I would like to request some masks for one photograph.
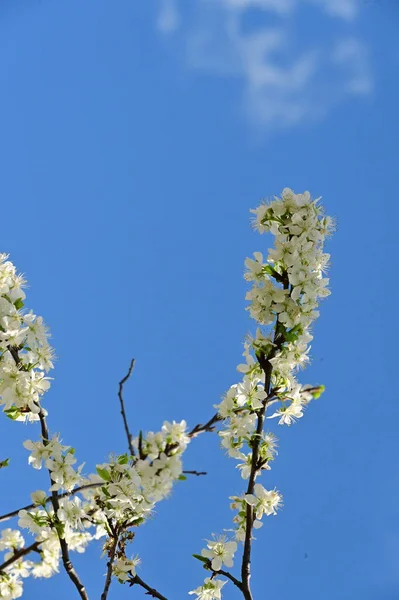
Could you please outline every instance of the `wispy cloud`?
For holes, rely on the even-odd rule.
[[[158,30],[164,34],[171,34],[176,32],[179,27],[180,23],[180,15],[178,10],[176,0],[161,0],[160,6],[157,19],[157,26]]]
[[[320,119],[333,107],[352,96],[367,95],[372,89],[372,79],[366,46],[359,39],[349,34],[356,19],[358,8],[358,0],[194,0],[192,5],[198,10],[195,25],[184,23],[183,11],[180,16],[182,25],[178,34],[184,49],[184,55],[189,67],[224,77],[233,77],[242,82],[242,107],[249,120],[257,127],[262,125],[270,128],[291,126],[303,121]],[[343,28],[333,28],[332,38],[312,45],[311,40],[298,48],[293,42],[297,14],[305,4],[316,9],[314,17],[315,22],[323,16],[334,17],[343,22]],[[253,9],[274,13],[273,26],[243,27],[244,18]],[[171,10],[172,5],[164,0],[163,9]],[[177,12],[177,5],[173,3],[173,10]]]

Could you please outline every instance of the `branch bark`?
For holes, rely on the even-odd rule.
[[[126,435],[128,443],[129,452],[131,456],[134,456],[135,454],[133,446],[133,438],[129,428],[125,408],[123,396],[123,389],[124,385],[130,377],[133,371],[135,363],[134,357],[131,361],[128,372],[124,378],[119,382],[119,388],[118,395],[120,402],[121,409],[121,413],[124,425]]]
[[[27,547],[19,550],[20,551],[15,552],[13,556],[8,559],[2,564],[0,566],[0,572],[4,571],[10,565],[19,560],[28,554],[35,551],[40,553],[39,549],[42,541],[37,541]]]
[[[63,565],[69,577],[75,586],[82,600],[89,600],[86,590],[72,564],[69,554],[69,549],[66,540],[62,537],[57,528],[57,532],[60,544]],[[41,429],[41,434],[44,446],[49,443],[49,433],[44,410],[39,406],[39,417]],[[23,370],[24,368],[19,357],[18,348],[10,346],[7,347],[14,360],[18,369]],[[57,524],[58,517],[57,513],[60,507],[58,495],[56,491],[52,491],[51,500],[54,511],[54,518]],[[50,478],[51,485],[54,484],[50,470],[48,470]]]
[[[159,600],[168,600],[166,597],[156,590],[157,589],[152,588],[147,584],[137,575],[136,575],[130,580],[129,584],[131,588],[135,584],[139,585],[146,590],[146,594],[152,596],[150,597],[156,598]]]
[[[60,494],[57,494],[59,500],[60,499],[76,495],[78,493],[87,489],[95,488],[99,487],[103,485],[102,481],[101,483],[92,483],[83,485],[76,488],[70,492],[64,492]],[[18,515],[21,510],[30,510],[37,507],[37,505],[33,503],[30,504],[0,516],[0,523]],[[46,498],[46,503],[52,502],[52,495]]]
[[[60,534],[58,530],[57,530],[61,551],[63,565],[67,574],[75,586],[82,600],[89,600],[86,590],[75,569],[70,558],[68,545],[65,539]],[[41,426],[41,430],[43,442],[44,445],[49,442],[49,433],[44,413],[42,409],[40,409],[39,416]],[[54,511],[54,520],[58,520],[57,514],[60,507],[59,502],[59,498],[57,492],[53,491],[51,496],[51,500]],[[51,474],[49,470],[50,481],[52,486],[54,483]]]
[[[103,592],[101,596],[101,600],[106,600],[107,598],[110,587],[112,580],[112,570],[118,545],[119,537],[118,535],[115,535],[109,553],[109,560],[107,564],[107,570],[106,579]]]
[[[258,361],[264,372],[265,378],[264,389],[267,395],[262,407],[258,413],[255,438],[253,442],[252,453],[251,470],[246,494],[254,494],[255,479],[260,468],[259,461],[259,451],[262,435],[267,407],[271,392],[270,387],[273,368],[270,359],[274,357],[281,348],[284,342],[284,335],[279,329],[278,315],[275,326],[274,341],[274,347],[269,356],[258,357]],[[254,519],[254,508],[249,504],[247,504],[246,515],[246,529],[243,554],[241,571],[242,583],[242,590],[245,600],[253,600],[250,585],[250,569],[252,542],[252,534]],[[287,274],[283,272],[282,279],[284,289],[288,289],[289,283]]]

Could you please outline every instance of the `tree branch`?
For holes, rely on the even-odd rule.
[[[60,534],[57,528],[56,528],[60,544],[63,565],[68,575],[78,591],[82,600],[89,600],[84,586],[81,582],[76,572],[70,559],[68,545],[65,539]],[[41,435],[43,440],[43,444],[46,445],[49,443],[49,433],[44,411],[38,404],[39,409],[40,409],[38,414],[41,428]],[[59,500],[57,492],[53,491],[51,496],[51,500],[54,511],[54,519],[56,524],[60,524],[58,520]],[[25,370],[20,360],[17,347],[8,346],[8,349],[13,358],[16,365],[19,370]],[[54,483],[50,470],[48,470],[51,483],[52,486]]]
[[[168,600],[168,599],[156,590],[152,588],[147,584],[137,575],[135,575],[129,582],[129,586],[131,587],[136,584],[141,586],[142,587],[146,590],[146,594],[152,596],[150,597],[156,598],[159,600]]]
[[[73,566],[70,558],[68,545],[65,539],[59,532],[57,528],[56,528],[59,540],[63,565],[69,577],[75,586],[82,600],[89,600],[86,590]],[[39,418],[40,420],[42,437],[44,446],[49,442],[49,433],[44,412],[40,407]],[[57,492],[53,491],[51,496],[51,500],[54,511],[54,520],[58,523],[59,498]],[[51,475],[51,471],[49,470],[51,485],[55,484]]]
[[[189,437],[192,438],[196,437],[199,434],[205,432],[210,432],[214,431],[215,427],[215,424],[224,419],[217,412],[207,423],[203,424],[197,424],[188,434]]]
[[[13,554],[13,556],[8,559],[2,564],[0,566],[0,572],[4,571],[10,565],[19,560],[31,552],[40,552],[39,547],[44,541],[37,541],[25,548],[23,548]]]
[[[78,493],[87,489],[96,488],[102,486],[103,482],[99,483],[92,483],[83,485],[76,488],[70,492],[64,492],[60,494],[57,494],[59,500],[60,499],[76,495]],[[30,504],[0,516],[0,522],[5,521],[13,517],[18,516],[18,513],[22,510],[30,510],[37,507],[37,504],[33,503]],[[52,496],[46,497],[46,503],[52,502]]]
[[[119,535],[115,535],[109,551],[109,560],[107,564],[107,570],[106,579],[103,592],[101,596],[101,600],[106,600],[107,598],[110,587],[112,580],[112,571],[113,565],[115,558],[116,553],[119,539]]]
[[[183,474],[189,474],[197,476],[202,476],[207,475],[207,472],[201,472],[194,470],[185,470],[184,469]]]
[[[133,371],[135,363],[134,357],[131,361],[128,372],[124,378],[119,382],[119,388],[118,395],[120,402],[121,409],[121,413],[123,420],[125,430],[128,443],[129,452],[131,456],[134,456],[135,454],[133,446],[133,440],[132,435],[130,432],[127,420],[123,396],[123,387],[126,382],[130,377]]]
[[[256,433],[254,437],[252,448],[251,470],[246,494],[253,494],[256,476],[259,469],[259,450],[261,441],[268,401],[271,393],[270,389],[273,367],[270,359],[274,357],[281,348],[284,342],[284,335],[279,329],[278,315],[275,326],[274,341],[274,345],[273,349],[269,355],[258,357],[259,363],[265,374],[265,379],[264,390],[267,395],[262,407],[258,412]],[[250,588],[250,569],[252,538],[252,533],[254,518],[254,508],[249,504],[247,504],[246,513],[246,526],[244,546],[241,571],[242,583],[242,590],[245,600],[253,600],[252,594]],[[282,274],[284,289],[288,289],[289,283],[287,273]]]
[[[217,571],[212,568],[211,560],[206,560],[208,561],[204,564],[204,568],[211,571],[212,573],[212,577],[216,576],[217,575],[221,575],[225,577],[234,583],[234,585],[240,589],[242,592],[243,590],[243,586],[241,581],[240,581],[230,573],[227,571],[221,569]]]

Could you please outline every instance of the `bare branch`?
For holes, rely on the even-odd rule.
[[[146,590],[146,594],[150,596],[159,600],[168,600],[166,597],[153,588],[152,588],[147,584],[137,575],[135,575],[129,582],[130,587],[131,587],[136,584],[141,586],[142,587]]]
[[[120,402],[121,409],[121,413],[123,420],[125,430],[128,443],[129,452],[131,456],[134,456],[135,454],[133,446],[133,440],[132,435],[130,432],[127,420],[123,396],[123,387],[126,382],[130,377],[133,371],[135,363],[134,357],[131,361],[128,372],[124,378],[119,382],[119,388],[118,395]]]
[[[197,476],[202,476],[207,475],[207,472],[201,472],[194,470],[185,470],[184,469],[183,474],[189,474]]]
[[[198,424],[189,432],[188,436],[191,438],[195,437],[199,434],[205,432],[210,432],[214,431],[215,427],[215,424],[223,419],[217,412],[207,423],[203,424]]]

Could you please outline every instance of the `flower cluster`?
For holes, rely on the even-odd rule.
[[[151,432],[145,437],[141,436],[134,441],[136,456],[120,455],[103,464],[97,465],[97,473],[85,478],[81,475],[82,464],[76,471],[73,466],[76,461],[73,449],[60,443],[58,436],[53,436],[47,443],[27,441],[23,444],[30,450],[29,463],[36,469],[46,467],[50,472],[53,483],[49,490],[71,492],[78,485],[78,492],[82,495],[83,500],[77,495],[58,499],[59,509],[55,512],[45,492],[40,490],[32,494],[32,500],[36,506],[30,510],[20,510],[18,527],[28,529],[40,546],[41,561],[37,563],[30,561],[16,561],[3,573],[4,581],[15,584],[17,592],[22,591],[22,576],[49,577],[59,570],[60,554],[59,536],[65,540],[71,550],[83,552],[90,541],[113,533],[117,529],[121,531],[141,525],[153,511],[156,503],[169,495],[174,483],[182,477],[182,466],[181,457],[190,439],[186,432],[187,426],[185,421],[178,423],[164,422],[161,432]],[[138,558],[129,560],[123,554],[113,564],[113,573],[122,584],[135,574],[135,567],[139,562]],[[13,548],[22,547],[24,540],[19,531],[6,530],[3,534]],[[0,550],[6,548],[5,543],[0,543]],[[15,595],[9,598],[20,597]]]
[[[252,285],[245,298],[249,301],[248,312],[259,323],[255,337],[249,336],[244,345],[245,362],[236,368],[244,377],[239,383],[232,385],[216,408],[223,421],[223,429],[219,432],[222,446],[231,457],[239,461],[238,468],[243,479],[249,480],[246,494],[232,497],[231,507],[236,513],[233,519],[235,526],[235,540],[245,542],[248,511],[252,512],[251,527],[256,529],[262,526],[261,517],[276,514],[282,503],[282,497],[278,491],[265,489],[256,479],[263,470],[268,469],[276,454],[277,437],[264,429],[265,418],[277,418],[280,425],[290,425],[303,416],[303,410],[308,403],[322,393],[323,387],[302,386],[296,379],[297,370],[309,363],[310,326],[318,316],[318,301],[330,293],[327,287],[329,280],[323,276],[329,261],[329,255],[323,252],[324,238],[331,232],[333,225],[331,218],[324,216],[319,200],[313,200],[308,192],[296,195],[291,189],[284,189],[282,196],[253,210],[255,227],[259,233],[271,232],[275,237],[275,247],[269,251],[266,261],[261,251],[245,261],[246,271],[244,277]],[[209,545],[201,554],[211,561],[205,566],[213,572],[212,585],[216,584],[215,576],[221,567],[220,561],[213,559]],[[221,594],[208,596],[205,585],[194,591],[198,598],[219,598]],[[275,405],[271,415],[266,415],[267,408]]]
[[[4,551],[4,561],[0,573],[0,599],[9,600],[20,597],[23,591],[23,579],[27,577],[50,577],[59,570],[62,542],[69,550],[83,552],[90,541],[106,536],[110,539],[103,545],[106,552],[110,540],[115,538],[115,531],[119,532],[118,552],[112,565],[112,573],[122,583],[134,577],[139,558],[127,559],[125,552],[126,543],[134,538],[130,530],[142,524],[153,511],[156,503],[169,495],[175,482],[183,478],[181,457],[190,440],[185,422],[165,422],[159,432],[149,432],[145,437],[141,433],[133,442],[134,455],[125,454],[111,458],[107,463],[97,465],[97,473],[85,477],[82,472],[84,465],[78,467],[74,449],[61,443],[59,435],[47,434],[46,412],[40,404],[42,395],[49,387],[49,379],[46,375],[52,366],[53,352],[47,341],[48,331],[41,318],[23,310],[25,295],[22,289],[24,281],[6,255],[0,255],[0,398],[6,414],[14,420],[41,421],[42,435],[38,441],[26,440],[23,445],[30,452],[28,461],[34,469],[46,468],[50,477],[49,491],[38,490],[32,494],[32,507],[18,511],[18,525],[34,537],[32,548],[39,556],[39,561],[25,560],[25,539],[19,530],[5,529],[0,539],[0,551]]]
[[[0,403],[4,405],[4,412],[11,418],[15,420],[37,420],[40,408],[39,403],[42,396],[50,387],[49,379],[46,375],[53,366],[54,351],[48,343],[48,331],[42,319],[31,312],[23,311],[25,294],[22,288],[25,282],[21,275],[17,275],[15,267],[7,258],[6,254],[0,254]]]

